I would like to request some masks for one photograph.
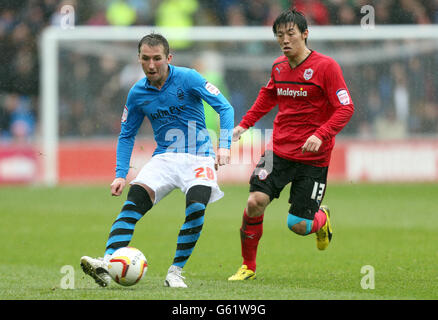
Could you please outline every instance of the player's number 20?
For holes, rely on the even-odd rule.
[[[214,172],[212,168],[208,167],[199,167],[193,170],[196,172],[195,177],[198,178],[204,179],[206,178],[210,180],[214,180]]]

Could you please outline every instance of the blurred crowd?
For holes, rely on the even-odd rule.
[[[359,25],[363,16],[362,7],[369,5],[375,10],[375,24],[438,24],[438,0],[173,0],[97,0],[93,1],[77,0],[0,0],[0,139],[25,140],[34,137],[39,118],[40,71],[38,41],[44,27],[62,23],[64,6],[71,5],[74,9],[74,25],[111,25],[202,26],[206,25],[229,26],[271,26],[276,16],[284,9],[294,7],[305,13],[310,25]],[[352,121],[342,134],[366,137],[392,136],[396,138],[414,134],[438,134],[438,52],[435,46],[435,51],[394,61],[369,65],[342,65],[345,77],[356,105],[357,111]],[[60,132],[62,136],[114,135],[119,132],[121,109],[130,86],[138,75],[138,69],[109,55],[86,57],[77,52],[60,52],[68,63],[61,67],[61,74],[70,74],[68,78],[60,77],[62,96],[60,102]],[[259,88],[266,83],[270,71],[252,71],[247,79],[239,79],[239,72],[227,71],[217,79],[236,110],[236,122],[245,113],[255,97]],[[253,86],[245,90],[239,90],[239,83],[252,82]],[[203,68],[193,62],[192,67]],[[176,42],[172,49],[179,49]],[[212,71],[209,77],[216,77]],[[184,51],[184,43],[180,49]]]

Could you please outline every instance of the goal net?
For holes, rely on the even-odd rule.
[[[205,78],[217,86],[230,101],[235,109],[235,120],[237,124],[256,98],[259,90],[268,81],[272,63],[281,53],[270,27],[198,27],[186,29],[161,29],[157,27],[130,27],[126,28],[78,26],[67,30],[56,27],[47,28],[42,35],[40,44],[41,64],[40,142],[43,156],[43,182],[49,186],[58,183],[59,165],[59,146],[64,141],[110,141],[115,154],[115,141],[120,129],[120,119],[128,91],[137,80],[144,76],[137,60],[137,46],[139,39],[150,32],[162,33],[170,42],[173,64],[197,69]],[[359,139],[401,139],[416,136],[437,135],[438,120],[438,26],[377,26],[373,29],[363,29],[359,26],[343,26],[321,27],[310,27],[308,46],[312,49],[333,57],[342,67],[347,84],[356,107],[356,112],[351,121],[339,136],[344,138]],[[270,131],[276,112],[275,108],[257,124],[254,131],[254,138],[249,135],[244,139],[263,139]],[[148,121],[144,121],[137,138],[151,140],[153,131]],[[206,105],[207,122],[210,129],[215,130],[217,126],[217,118]]]

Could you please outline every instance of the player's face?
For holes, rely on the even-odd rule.
[[[168,74],[168,64],[171,62],[172,56],[170,53],[167,57],[164,51],[164,47],[161,45],[153,46],[151,47],[146,44],[143,44],[140,49],[139,57],[139,61],[146,76],[151,84],[159,88],[164,84],[167,78]]]
[[[277,30],[276,38],[282,50],[284,55],[289,58],[293,58],[299,56],[306,48],[305,40],[308,35],[308,29],[301,33],[298,27],[294,24],[288,24],[286,25],[280,25]]]

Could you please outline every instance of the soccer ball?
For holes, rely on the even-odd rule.
[[[141,251],[135,248],[131,247],[124,247],[115,251],[112,255],[109,261],[108,267],[108,271],[112,279],[117,283],[124,286],[131,286],[139,282],[143,277],[146,273],[148,265],[145,257]]]

